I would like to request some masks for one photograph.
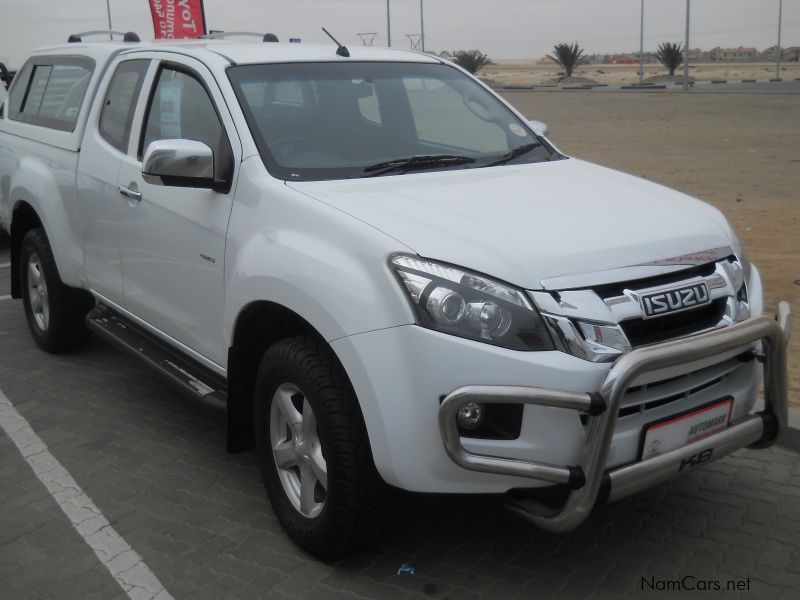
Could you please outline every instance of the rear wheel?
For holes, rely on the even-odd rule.
[[[261,361],[256,388],[254,413],[258,455],[265,486],[277,518],[294,542],[311,554],[324,559],[331,559],[376,540],[390,524],[394,509],[395,491],[384,483],[375,469],[361,411],[349,380],[330,349],[323,341],[311,336],[302,336],[279,341],[269,349]]]
[[[58,353],[84,346],[91,335],[85,323],[85,316],[94,304],[93,298],[85,291],[72,288],[63,284],[60,279],[57,268],[46,234],[42,228],[36,228],[27,232],[22,241],[19,268],[22,297],[29,329],[39,347],[48,352]]]

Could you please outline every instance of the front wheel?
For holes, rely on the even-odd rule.
[[[277,518],[293,541],[311,554],[323,559],[331,559],[376,540],[392,521],[395,493],[380,477],[375,468],[361,411],[349,380],[330,349],[322,340],[309,336],[280,340],[266,352],[260,365],[255,394],[254,418],[259,461],[266,489]]]
[[[85,316],[94,304],[94,299],[87,292],[69,287],[62,283],[48,239],[42,227],[28,231],[24,236],[21,247],[19,269],[23,303],[29,328],[34,339],[39,347],[50,353],[58,353],[81,347],[87,342],[91,335],[85,323]]]

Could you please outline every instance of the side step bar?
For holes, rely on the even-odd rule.
[[[137,325],[107,307],[99,306],[88,313],[86,321],[88,326],[96,335],[122,350],[134,355],[154,369],[180,390],[213,412],[225,412],[227,405],[227,388],[225,379],[186,357]]]

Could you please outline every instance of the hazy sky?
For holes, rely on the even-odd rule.
[[[478,48],[493,58],[529,58],[549,53],[555,43],[576,40],[589,52],[638,50],[640,0],[424,0],[426,49],[443,50]],[[325,26],[345,44],[361,45],[357,32],[379,32],[375,45],[386,45],[386,0],[205,0],[208,27],[213,29],[271,31],[281,38],[300,37],[306,42],[327,42],[319,27]],[[70,32],[107,28],[106,0],[0,0],[0,58],[16,68],[36,46],[65,42]],[[752,46],[763,49],[777,42],[778,0],[692,0],[691,47]],[[682,41],[684,33],[685,0],[645,0],[645,48],[653,50],[662,41]],[[153,36],[147,0],[110,0],[113,29],[137,31],[145,39]],[[409,48],[405,34],[420,32],[419,0],[391,0],[393,47]],[[783,0],[783,47],[800,45],[800,0]]]

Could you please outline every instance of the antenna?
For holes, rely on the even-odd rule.
[[[351,57],[348,49],[337,41],[332,34],[331,34],[322,26],[322,31],[338,46],[336,54],[343,57]]]
[[[366,33],[357,33],[361,40],[362,40],[363,46],[372,47],[375,37],[379,34],[376,32],[368,32]]]

